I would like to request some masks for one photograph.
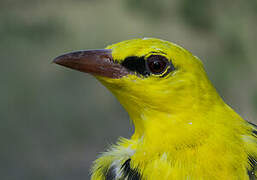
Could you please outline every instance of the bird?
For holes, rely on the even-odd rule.
[[[93,163],[91,171],[91,180],[253,180],[257,179],[257,126],[245,120],[230,107],[226,104],[210,81],[201,60],[190,52],[182,47],[171,42],[155,38],[139,38],[124,41],[110,45],[103,49],[74,51],[56,57],[53,62],[60,65],[92,75],[104,85],[117,99],[127,112],[134,126],[133,135],[129,138],[119,138],[117,142],[110,146],[108,150],[100,155]]]

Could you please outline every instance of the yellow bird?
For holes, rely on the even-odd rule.
[[[91,74],[95,77],[113,93],[128,113],[134,125],[134,133],[130,139],[120,138],[116,145],[112,146],[95,161],[92,170],[91,180],[250,180],[257,179],[257,127],[243,119],[223,101],[209,80],[204,69],[202,62],[188,51],[181,47],[170,42],[153,38],[144,38],[124,41],[107,47],[101,50],[78,51],[62,55],[56,58],[53,62],[67,67]]]

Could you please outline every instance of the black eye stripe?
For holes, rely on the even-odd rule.
[[[140,74],[144,76],[149,76],[150,74],[150,73],[146,67],[146,62],[144,58],[145,57],[141,57],[131,56],[132,57],[127,57],[121,64],[129,70]]]
[[[133,72],[135,72],[142,75],[146,77],[152,74],[152,73],[149,69],[146,64],[147,64],[145,58],[143,57],[129,56],[131,57],[127,57],[124,61],[122,61],[121,65],[125,67],[129,70]],[[167,68],[165,69],[169,68],[168,69],[162,76],[159,77],[164,77],[172,71],[176,70],[171,61],[168,61]]]

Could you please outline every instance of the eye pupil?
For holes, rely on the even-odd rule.
[[[147,63],[148,67],[151,72],[151,73],[156,74],[160,74],[164,72],[167,66],[168,61],[165,57],[158,55],[153,55],[149,57],[148,56]]]
[[[159,70],[161,68],[161,64],[157,61],[154,61],[152,64],[154,70]]]

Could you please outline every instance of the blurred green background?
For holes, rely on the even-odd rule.
[[[0,180],[74,180],[89,179],[89,167],[99,152],[103,151],[120,136],[128,137],[133,133],[133,128],[126,113],[112,95],[98,82],[91,76],[50,63],[53,58],[63,53],[75,50],[103,48],[107,45],[127,39],[145,37],[157,37],[177,43],[189,50],[202,59],[211,80],[225,101],[244,117],[247,121],[257,122],[257,34],[257,0],[212,0],[208,1],[202,0],[100,0],[47,0],[43,1],[35,0],[0,0],[0,56],[1,64],[0,79],[1,85],[0,92]]]

